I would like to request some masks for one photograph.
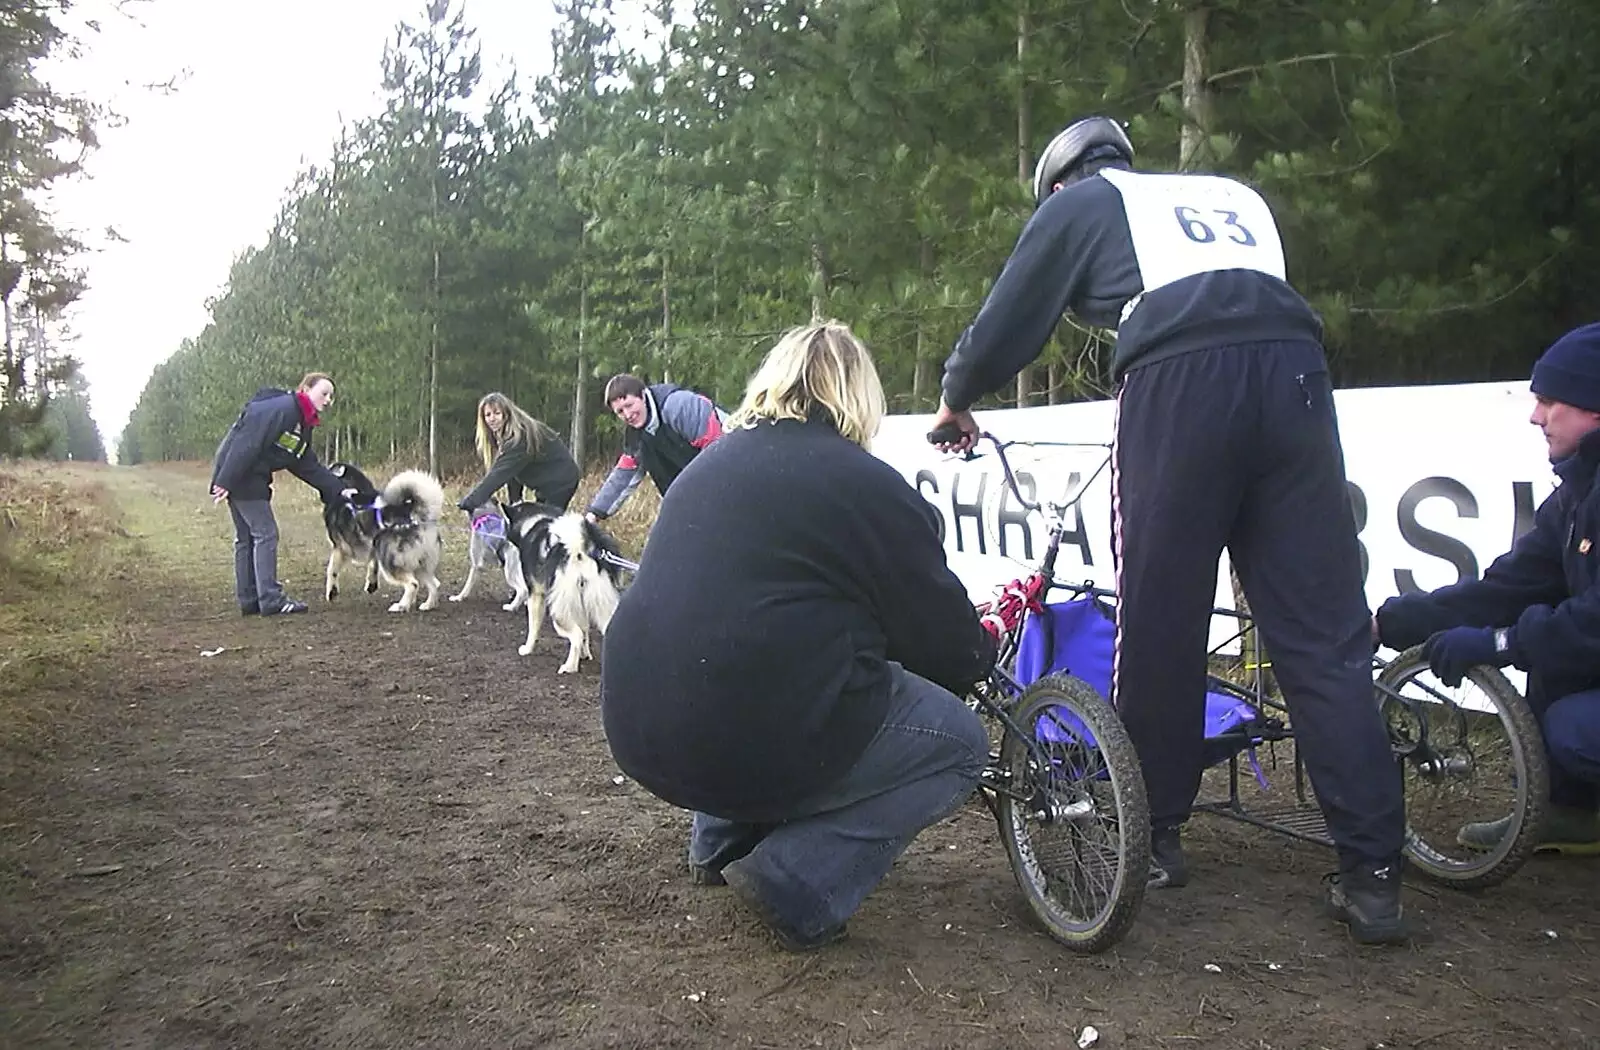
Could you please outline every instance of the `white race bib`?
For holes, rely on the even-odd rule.
[[[1107,167],[1097,173],[1117,188],[1121,196],[1145,293],[1192,275],[1229,269],[1254,270],[1287,280],[1281,238],[1267,203],[1253,189],[1233,180],[1216,176],[1135,173]],[[1140,298],[1136,296],[1122,313],[1124,321]]]

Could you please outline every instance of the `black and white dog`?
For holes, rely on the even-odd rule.
[[[512,592],[511,599],[501,607],[506,611],[514,611],[529,599],[529,590],[522,571],[518,548],[509,538],[509,521],[498,504],[492,502],[470,510],[469,573],[461,592],[449,597],[452,602],[464,601],[472,593],[480,571],[491,571],[491,565],[498,563]]]
[[[324,517],[332,547],[326,571],[326,600],[333,601],[338,595],[338,574],[346,562],[367,564],[366,591],[375,591],[379,574],[389,584],[403,588],[402,596],[389,607],[390,613],[411,611],[420,588],[428,592],[418,611],[434,609],[440,587],[437,573],[442,555],[442,541],[438,527],[444,504],[443,486],[429,473],[418,470],[401,471],[379,491],[355,466],[336,462],[329,469],[351,484],[346,491],[348,499],[324,506]]]
[[[376,506],[379,494],[375,485],[364,473],[352,464],[335,461],[328,469],[344,482],[343,499],[324,502],[323,516],[331,550],[325,574],[325,599],[331,603],[339,594],[338,579],[340,571],[347,562],[366,565],[365,592],[372,593],[378,589],[377,564],[373,554],[373,542],[378,532]]]
[[[508,535],[517,549],[527,591],[528,633],[518,655],[531,655],[547,607],[556,632],[569,642],[569,652],[557,673],[575,673],[582,657],[592,658],[588,637],[592,627],[603,637],[620,599],[622,569],[610,559],[620,557],[620,549],[613,537],[578,513],[563,513],[551,506],[522,501],[505,508],[509,522]]]

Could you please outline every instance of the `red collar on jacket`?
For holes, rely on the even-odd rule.
[[[295,395],[303,420],[308,427],[316,427],[320,421],[318,413],[306,392],[296,391]]]

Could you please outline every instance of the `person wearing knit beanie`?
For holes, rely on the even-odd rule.
[[[1383,645],[1402,650],[1421,643],[1433,671],[1445,685],[1455,687],[1475,668],[1515,666],[1529,673],[1527,699],[1540,722],[1549,770],[1549,805],[1538,849],[1565,853],[1600,854],[1600,325],[1579,326],[1556,340],[1535,363],[1530,386],[1536,402],[1529,420],[1545,434],[1550,458],[1561,483],[1537,510],[1533,525],[1477,579],[1465,580],[1429,593],[1406,594],[1384,602],[1374,618],[1374,635]],[[1471,850],[1493,851],[1514,831],[1512,816],[1462,826],[1457,841]]]
[[[1564,460],[1577,451],[1580,441],[1589,433],[1600,427],[1600,322],[1575,328],[1555,341],[1536,362],[1532,374],[1531,389],[1537,399],[1531,422],[1544,432],[1552,462]]]

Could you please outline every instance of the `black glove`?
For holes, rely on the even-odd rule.
[[[1469,669],[1476,666],[1504,667],[1511,662],[1510,647],[1497,645],[1496,631],[1491,628],[1457,627],[1433,634],[1425,643],[1424,652],[1435,675],[1446,685],[1452,687],[1458,686]]]
[[[1000,653],[1001,639],[984,627],[982,631],[982,650],[981,661],[983,672],[980,678],[987,678],[989,674],[995,667]]]

